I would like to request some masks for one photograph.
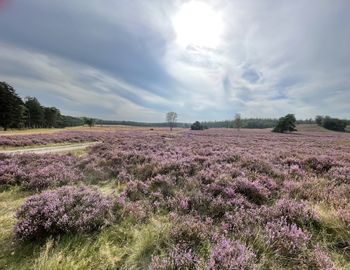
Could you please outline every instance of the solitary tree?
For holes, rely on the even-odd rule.
[[[241,116],[238,112],[237,114],[236,112],[234,122],[234,127],[239,130],[240,130],[241,126]]]
[[[323,121],[323,118],[325,117],[318,115],[315,117],[315,121],[317,125],[321,126]]]
[[[91,118],[85,118],[84,121],[85,125],[86,123],[90,128],[95,125],[95,119]]]
[[[191,130],[203,130],[204,128],[204,126],[198,121],[194,122],[191,126]]]
[[[173,128],[173,126],[174,128],[177,120],[177,113],[173,112],[168,112],[166,115],[166,121],[168,122],[171,132]]]
[[[16,93],[13,87],[9,85],[5,82],[0,82],[0,126],[4,127],[5,132],[9,127],[18,127],[22,117],[22,107],[23,103]]]
[[[277,132],[281,133],[288,132],[297,131],[295,127],[296,119],[294,115],[295,114],[288,114],[285,116],[280,118],[276,126],[273,130],[273,132]]]

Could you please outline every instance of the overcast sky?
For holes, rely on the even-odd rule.
[[[350,119],[350,0],[261,1],[257,0],[188,1],[142,0],[0,0],[0,81],[5,81],[14,87],[21,96],[36,96],[44,106],[56,106],[65,114],[79,116],[83,115],[112,120],[130,120],[155,122],[164,121],[166,111],[176,111],[179,116],[179,121],[188,122],[196,120],[221,120],[233,118],[234,113],[241,113],[243,117],[279,117],[288,113],[295,113],[298,118],[309,118],[321,113]]]

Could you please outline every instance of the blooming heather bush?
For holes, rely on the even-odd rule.
[[[331,180],[335,180],[337,183],[342,184],[342,183],[346,184],[350,184],[350,167],[334,167],[329,170],[327,175]]]
[[[248,159],[243,161],[242,166],[247,169],[253,172],[269,175],[274,175],[275,173],[271,165],[262,160],[252,159]]]
[[[50,187],[56,187],[76,182],[82,178],[82,174],[76,166],[76,159],[67,155],[57,155],[47,154],[43,155],[29,154],[25,154],[21,155],[17,155],[13,156],[9,155],[3,155],[0,164],[0,185],[13,185],[20,184],[23,188],[31,190],[41,190]]]
[[[175,243],[186,243],[189,247],[194,248],[199,248],[205,244],[209,237],[211,230],[212,222],[209,218],[206,222],[202,222],[199,217],[195,217],[190,215],[186,216],[179,216],[175,215],[172,220],[174,225],[171,231],[171,237]]]
[[[66,233],[76,233],[94,231],[110,223],[110,212],[112,204],[110,200],[99,192],[85,187],[72,187],[66,186],[53,191],[44,192],[38,195],[31,196],[16,213],[17,223],[14,230],[17,238],[21,240],[26,240],[44,237],[50,235],[54,235]]]
[[[308,158],[303,161],[304,166],[313,170],[318,173],[321,173],[328,172],[336,163],[332,158],[324,156],[320,156],[322,157],[312,157]]]
[[[326,270],[335,270],[337,269],[332,261],[328,255],[318,246],[317,246],[314,252],[313,259],[312,257],[310,263],[315,269]]]
[[[315,212],[308,208],[305,204],[296,202],[296,201],[284,199],[280,199],[272,209],[272,213],[271,213],[273,218],[285,218],[286,221],[291,224],[295,223],[299,225],[300,226],[318,222],[318,218]]]
[[[236,185],[236,192],[237,192],[245,196],[248,200],[260,205],[267,201],[269,194],[268,190],[257,182],[253,182],[248,180],[244,178],[242,179],[237,180]]]
[[[184,269],[193,270],[199,269],[198,264],[199,259],[197,257],[190,248],[183,244],[177,244],[169,253],[169,255],[161,257],[159,256],[153,256],[151,262],[149,269],[156,270]]]
[[[213,248],[209,261],[207,269],[210,270],[238,270],[245,269],[243,270],[255,269],[254,265],[254,261],[256,257],[255,254],[244,245],[238,241],[233,241],[226,238],[221,238],[218,242]]]
[[[281,219],[269,222],[267,224],[265,229],[266,229],[267,242],[277,254],[288,258],[289,257],[296,258],[300,255],[307,249],[307,245],[309,240],[309,236],[304,233],[301,228],[298,227],[294,224],[288,224],[285,218],[281,218]]]

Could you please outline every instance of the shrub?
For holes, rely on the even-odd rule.
[[[198,269],[198,264],[199,260],[190,248],[182,244],[178,244],[170,251],[169,255],[161,257],[162,256],[153,256],[151,262],[149,269],[156,270],[184,269],[192,270]]]
[[[82,178],[82,174],[76,167],[76,159],[67,155],[57,155],[47,154],[43,155],[27,154],[11,156],[5,155],[0,162],[0,185],[21,185],[24,189],[33,190],[42,190],[49,187],[56,187],[76,182]]]
[[[211,229],[211,220],[207,220],[206,222],[200,221],[199,217],[195,217],[190,215],[183,216],[179,216],[175,215],[172,221],[173,225],[172,229],[170,233],[172,240],[176,243],[186,243],[189,247],[194,248],[199,248],[204,245],[208,239],[210,235]]]
[[[267,189],[255,181],[255,182],[250,181],[247,179],[243,178],[236,181],[236,192],[237,192],[245,196],[248,200],[260,205],[267,201],[269,193],[268,193]]]
[[[335,270],[337,269],[332,261],[328,255],[327,255],[318,245],[313,253],[313,255],[310,259],[309,265],[313,266],[315,269],[330,270]]]
[[[296,258],[300,255],[302,255],[307,248],[309,237],[298,227],[294,224],[288,224],[285,218],[281,218],[281,219],[268,222],[266,226],[267,242],[276,252],[279,255],[287,258],[289,257]]]
[[[272,209],[274,218],[280,218],[284,217],[289,224],[297,223],[300,226],[318,222],[319,218],[317,216],[315,212],[308,208],[305,204],[296,202],[297,201],[285,199],[280,199]]]
[[[213,248],[209,261],[207,269],[210,270],[239,270],[243,269],[245,270],[254,269],[255,254],[251,251],[244,245],[238,241],[232,241],[226,238],[221,238],[218,242]]]
[[[332,167],[336,165],[336,164],[335,160],[325,156],[322,156],[318,157],[310,157],[304,160],[303,162],[304,166],[311,169],[317,173],[324,173],[329,171]]]
[[[111,220],[111,210],[112,204],[110,199],[104,196],[98,191],[90,189],[86,187],[71,187],[67,186],[51,191],[44,192],[38,195],[31,196],[17,212],[16,215],[18,221],[14,229],[16,237],[21,240],[26,240],[40,238],[50,235],[55,235],[67,233],[77,233],[94,231],[108,224]]]

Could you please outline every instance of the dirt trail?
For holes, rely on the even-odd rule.
[[[0,150],[0,153],[12,154],[31,153],[35,153],[42,154],[49,153],[66,152],[83,149],[90,146],[97,144],[99,142],[91,142],[87,143],[80,143],[67,145],[51,146],[44,146],[29,148],[23,148],[7,150]]]

